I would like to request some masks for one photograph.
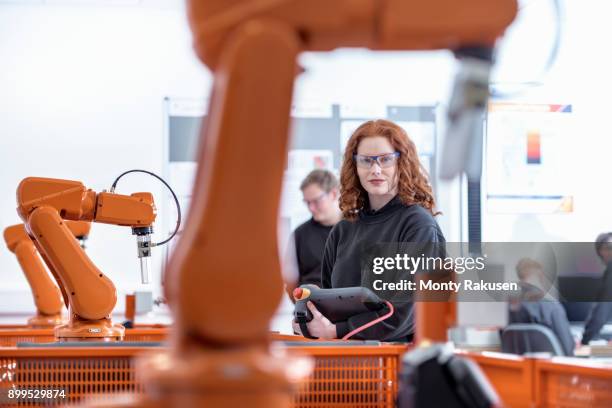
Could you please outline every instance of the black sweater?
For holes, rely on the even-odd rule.
[[[321,263],[326,241],[333,226],[324,226],[312,218],[298,227],[297,227],[294,233],[295,252],[298,270],[299,271],[298,286],[306,284],[314,284],[319,285],[321,280]]]
[[[445,239],[437,223],[429,211],[418,205],[403,205],[397,196],[378,211],[365,210],[360,212],[357,221],[342,220],[332,229],[326,244],[322,266],[322,288],[333,288],[362,286],[362,269],[360,263],[364,252],[369,246],[379,243],[404,243],[408,242],[429,243],[444,243]],[[414,331],[414,316],[411,302],[392,302],[395,309],[394,314],[388,319],[373,326],[355,335],[351,339],[362,339],[386,341],[411,341]],[[337,337],[341,338],[351,331],[387,313],[386,309],[379,312],[373,312],[356,315],[344,322],[336,322]]]

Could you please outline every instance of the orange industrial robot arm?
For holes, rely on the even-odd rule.
[[[270,317],[276,309],[282,289],[277,252],[276,225],[288,140],[289,116],[298,54],[303,51],[318,51],[355,46],[382,50],[449,49],[490,58],[494,43],[512,21],[517,11],[516,0],[438,0],[426,1],[386,0],[213,0],[201,1],[191,0],[189,4],[189,15],[196,51],[204,63],[214,71],[215,79],[207,123],[202,135],[189,221],[167,271],[166,295],[176,312],[178,325],[185,325],[187,333],[198,333],[199,340],[212,343],[241,343],[250,338],[264,339]],[[244,310],[249,310],[249,318],[245,321]],[[237,296],[226,296],[228,290]],[[244,211],[247,199],[249,211]],[[236,234],[246,230],[249,234]]]
[[[28,320],[28,325],[33,328],[53,327],[62,322],[61,310],[63,306],[62,293],[47,271],[32,240],[27,233],[24,224],[18,224],[5,228],[4,233],[5,242],[9,250],[15,254],[29,284],[37,311],[36,315]],[[90,222],[66,221],[68,226],[75,238],[82,242],[87,238],[90,230]],[[51,265],[47,265],[53,274],[57,278]]]
[[[282,289],[276,227],[288,142],[289,118],[298,54],[303,51],[324,51],[342,47],[366,47],[380,50],[453,49],[461,58],[483,60],[483,64],[476,63],[475,76],[467,76],[469,84],[458,89],[467,91],[450,119],[483,107],[486,101],[488,75],[494,43],[512,21],[517,11],[516,0],[433,0],[425,1],[395,0],[190,0],[188,11],[197,55],[214,72],[214,84],[206,124],[202,131],[197,159],[198,163],[188,221],[166,271],[165,293],[176,320],[175,348],[170,356],[162,357],[142,366],[140,372],[146,388],[161,406],[283,406],[289,403],[285,380],[294,366],[272,356],[266,349],[269,323],[281,298]],[[418,320],[428,320],[427,309],[418,313]],[[438,334],[438,328],[425,327],[425,332]],[[430,314],[430,321],[441,320]]]
[[[17,189],[18,212],[40,252],[51,264],[65,290],[70,310],[70,321],[67,325],[56,328],[56,337],[63,339],[70,338],[87,339],[91,338],[120,339],[123,335],[123,327],[112,325],[109,317],[116,303],[116,290],[111,280],[96,267],[76,241],[73,234],[63,220],[79,220],[97,222],[132,227],[133,234],[137,235],[139,257],[150,257],[150,236],[156,215],[155,207],[150,193],[135,193],[129,196],[105,192],[99,193],[86,189],[81,182],[56,179],[31,177],[23,180]]]

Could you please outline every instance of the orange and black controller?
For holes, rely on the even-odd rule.
[[[333,323],[345,321],[351,317],[365,312],[379,311],[386,307],[386,302],[380,298],[372,291],[364,287],[353,287],[326,289],[322,289],[314,285],[307,284],[296,288],[293,292],[295,303],[294,317],[296,322],[300,325],[300,329],[305,338],[315,338],[308,333],[307,322],[311,321],[313,317],[307,306],[308,301],[312,302],[321,313]]]

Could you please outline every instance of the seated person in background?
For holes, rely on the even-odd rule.
[[[581,343],[588,346],[590,340],[596,337],[606,322],[612,318],[612,232],[600,234],[596,239],[595,247],[597,255],[599,256],[606,268],[603,275],[601,287],[597,301],[586,320],[585,327]]]
[[[290,239],[285,262],[287,268],[293,270],[293,276],[297,275],[297,286],[308,284],[321,285],[321,263],[327,238],[333,226],[341,220],[342,214],[339,205],[339,183],[333,173],[327,170],[318,169],[310,172],[302,182],[300,188],[302,192],[304,202],[313,217],[296,228]],[[293,299],[291,294],[295,286],[289,283],[287,289],[291,299]],[[297,274],[294,272],[297,266]]]
[[[521,294],[519,298],[510,301],[509,323],[536,323],[550,328],[557,337],[563,350],[566,355],[573,356],[575,344],[570,328],[569,322],[563,306],[557,301],[551,298],[545,299],[546,295],[542,288],[544,280],[544,272],[541,264],[534,260],[527,258],[523,258],[518,263],[516,267],[517,276],[520,280]]]

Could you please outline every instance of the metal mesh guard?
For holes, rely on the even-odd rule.
[[[141,393],[142,389],[135,379],[131,357],[78,357],[46,358],[41,356],[34,358],[0,358],[0,406],[53,406],[80,401],[102,401],[118,393]],[[11,388],[15,390],[63,390],[66,398],[37,399],[21,398],[12,400],[8,398],[8,392]]]
[[[122,394],[140,394],[143,390],[134,372],[133,357],[147,349],[114,350],[106,355],[96,355],[95,350],[76,349],[12,349],[0,350],[0,406],[58,406],[77,402],[100,401]],[[396,346],[360,347],[304,347],[290,348],[300,354],[311,355],[315,358],[315,369],[312,375],[299,385],[293,406],[297,408],[340,407],[358,407],[362,408],[393,407],[397,389],[398,360],[404,349]],[[9,389],[64,389],[66,398],[48,399],[44,401],[26,400],[8,401],[6,397]]]

